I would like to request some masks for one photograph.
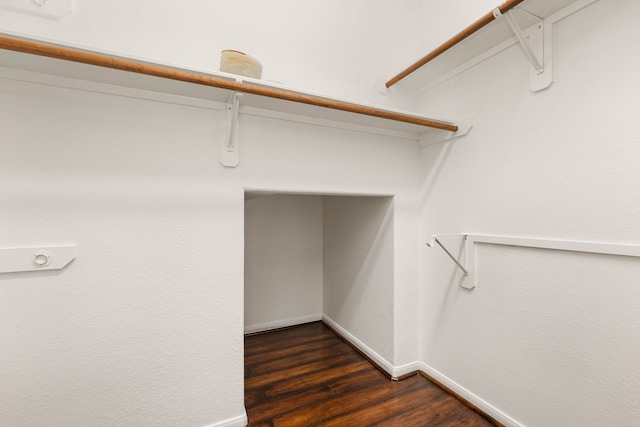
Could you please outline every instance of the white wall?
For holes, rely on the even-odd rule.
[[[635,195],[640,185],[640,150],[636,136],[640,131],[640,85],[636,73],[640,60],[629,49],[629,41],[639,39],[640,3],[632,1],[602,0],[555,26],[554,83],[548,90],[535,94],[528,91],[528,62],[516,46],[432,90],[423,97],[422,111],[461,117],[475,116],[475,125],[468,137],[423,149],[423,209],[421,231],[423,242],[433,233],[476,233],[602,242],[638,244],[640,201]],[[425,248],[421,272],[423,319],[422,362],[524,426],[633,426],[640,422],[640,388],[638,319],[640,260],[633,258],[482,245],[478,246],[478,287],[471,292],[458,287],[458,269],[439,248]],[[448,238],[445,242],[456,252],[460,239]]]
[[[221,106],[194,107],[4,80],[0,84],[0,115],[3,129],[0,177],[0,236],[4,246],[76,243],[79,257],[63,272],[2,275],[0,288],[0,391],[1,425],[209,425],[222,422],[237,426],[243,419],[243,231],[244,193],[246,189],[319,194],[395,195],[394,232],[415,228],[417,217],[415,191],[419,182],[417,149],[411,140],[242,115],[240,124],[241,166],[229,170],[218,163]],[[275,2],[189,2],[191,8],[169,2],[77,0],[75,14],[58,22],[0,9],[0,30],[184,67],[217,70],[220,49],[242,49],[259,58],[265,66],[264,78],[339,97],[395,104],[373,90],[374,75],[387,60],[379,55],[397,43],[384,34],[411,34],[409,6],[393,9],[389,0],[313,4],[282,0]],[[417,248],[407,233],[395,237],[394,304],[416,300]],[[416,360],[415,336],[395,335],[392,352],[397,360]],[[393,322],[415,325],[416,313],[405,309]]]
[[[5,247],[73,243],[78,246],[78,258],[62,272],[4,274],[0,283],[0,397],[3,425],[208,425],[222,421],[241,422],[243,414],[243,222],[245,189],[337,194],[394,194],[401,207],[394,211],[394,221],[402,227],[416,222],[413,194],[418,177],[416,165],[418,150],[413,142],[397,138],[243,115],[239,134],[242,141],[241,164],[236,170],[222,167],[218,161],[220,111],[4,80],[0,88],[2,128],[0,236]],[[410,293],[418,273],[416,263],[395,273],[394,294]],[[394,259],[416,258],[417,247],[404,236],[397,236]],[[412,344],[394,343],[399,352]],[[414,361],[416,353],[401,356]]]
[[[640,181],[636,165],[640,90],[635,76],[639,63],[628,42],[637,38],[638,3],[631,0],[603,0],[556,26],[555,83],[548,91],[533,95],[528,90],[528,65],[515,47],[429,92],[420,109],[433,117],[475,117],[475,129],[463,140],[419,150],[405,139],[249,116],[241,117],[241,165],[229,170],[218,164],[219,111],[3,80],[0,84],[0,114],[3,132],[0,162],[0,237],[6,246],[77,243],[80,256],[65,270],[57,273],[8,274],[0,277],[0,422],[11,425],[199,425],[242,420],[243,218],[245,189],[322,194],[393,195],[393,344],[375,347],[396,366],[411,365],[418,357],[416,325],[422,330],[421,361],[524,425],[597,425],[606,412],[610,424],[633,425],[638,421],[637,319],[633,309],[639,298],[632,281],[638,275],[636,260],[495,247],[480,248],[481,283],[471,293],[457,287],[454,265],[437,249],[419,250],[431,233],[464,231],[637,244],[639,204],[632,196]],[[438,27],[425,24],[420,14],[430,10],[428,2],[326,2],[321,6],[296,2],[192,2],[193,10],[174,3],[78,0],[76,14],[58,22],[0,10],[0,29],[187,67],[216,70],[220,49],[237,48],[259,57],[265,65],[265,78],[341,97],[395,104],[372,90],[372,80],[398,72],[440,37],[445,38],[478,16],[455,6],[455,30],[424,40],[403,37]]]
[[[0,236],[4,247],[72,243],[78,245],[78,258],[63,271],[3,274],[0,281],[0,400],[2,408],[0,425],[205,425],[242,415],[243,344],[242,316],[243,192],[238,188],[211,182],[228,176],[216,165],[217,151],[211,137],[217,130],[209,110],[2,80],[0,90],[2,129]]]
[[[394,312],[393,299],[393,197],[325,197],[324,204],[323,252],[324,256],[323,274],[324,280],[323,305],[323,313],[330,321],[348,332],[364,344],[375,354],[388,362],[394,362],[393,339]]]
[[[318,196],[285,194],[269,195],[248,192],[245,204],[245,331],[250,332],[298,324],[323,319],[394,375],[396,351],[394,346],[394,244],[393,197],[345,196]],[[414,347],[413,358],[417,355]]]
[[[421,1],[419,14],[420,18],[420,24],[418,30],[421,32],[419,37],[421,53],[420,57],[424,56],[435,49],[455,35],[486,14],[506,2],[499,0],[478,0],[474,1],[460,0],[435,1],[430,0]],[[420,58],[414,58],[414,61]]]
[[[264,195],[248,193],[245,203],[244,325],[245,333],[288,326],[322,319],[323,263],[323,196],[288,195]]]
[[[401,4],[388,0],[331,0],[320,2],[292,0],[273,0],[268,2],[257,0],[191,0],[184,2],[161,2],[150,0],[76,0],[73,15],[57,21],[0,9],[0,31],[28,35],[60,42],[183,67],[218,71],[221,50],[232,49],[243,51],[259,59],[263,65],[263,79],[279,81],[288,86],[349,99],[402,106],[411,101],[389,98],[376,92],[374,82],[384,80],[419,54],[419,46],[414,36],[419,26],[418,16],[419,0],[405,0]]]

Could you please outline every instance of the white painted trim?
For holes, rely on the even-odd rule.
[[[475,406],[480,410],[491,417],[508,427],[525,427],[525,425],[519,422],[498,409],[468,390],[463,387],[437,370],[426,364],[421,362],[420,365],[420,370],[452,391]]]
[[[438,236],[459,236],[464,238],[464,260],[461,266],[465,271],[466,275],[460,285],[467,289],[472,289],[478,285],[476,244],[488,244],[541,249],[548,250],[576,252],[615,256],[640,257],[640,244],[629,244],[563,240],[507,236],[464,233],[462,234],[434,234],[426,246],[433,247]]]
[[[505,425],[507,427],[527,427],[482,399],[427,364],[418,361],[400,366],[394,366],[383,358],[338,324],[326,315],[322,315],[322,320],[339,333],[344,338],[377,364],[394,379],[398,378],[411,373],[421,371],[475,406],[484,413]]]
[[[578,241],[505,236],[470,234],[465,234],[467,237],[465,244],[465,261],[468,275],[461,285],[466,288],[471,289],[477,286],[478,278],[477,257],[476,250],[476,243],[532,248],[548,250],[565,251],[597,254],[602,255],[636,257],[640,257],[640,245]]]
[[[393,378],[397,378],[398,376],[393,365],[362,342],[337,323],[324,314],[323,313],[322,320],[335,330],[350,343],[363,353]]]
[[[472,244],[477,243],[484,243],[489,244],[526,247],[553,250],[577,252],[634,257],[640,257],[640,245],[636,244],[606,243],[599,242],[579,241],[535,238],[492,235],[468,234],[468,243]]]
[[[244,330],[245,334],[260,332],[281,328],[303,324],[322,320],[324,316],[320,313],[311,315],[293,318],[283,319],[271,322],[264,323],[253,325],[245,325]]]
[[[421,368],[420,362],[416,361],[408,364],[393,367],[394,374],[393,372],[392,378],[397,379],[409,374],[416,373],[416,375]]]
[[[243,187],[245,193],[259,193],[265,195],[273,195],[277,194],[292,195],[321,196],[341,196],[364,197],[395,197],[397,194],[389,193],[384,193],[364,191],[351,191],[347,190],[343,191],[336,191],[335,189],[315,187],[311,188],[305,187],[296,187],[295,184],[287,187],[255,187],[247,186]]]
[[[222,421],[212,424],[205,426],[206,427],[244,427],[248,425],[248,419],[247,414],[245,408],[242,415]]]

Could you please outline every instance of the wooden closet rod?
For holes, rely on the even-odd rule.
[[[4,37],[0,37],[0,48],[8,50],[97,66],[202,85],[301,103],[354,113],[455,132],[458,130],[458,126],[448,123],[400,113],[303,94],[250,84],[245,82],[230,81],[217,77],[207,76],[119,58],[44,44]]]
[[[496,19],[492,10],[475,22],[434,50],[406,69],[388,81],[385,85],[388,88],[395,84],[446,51],[471,35],[491,22]],[[501,13],[505,13],[524,1],[525,0],[508,0],[497,8]]]

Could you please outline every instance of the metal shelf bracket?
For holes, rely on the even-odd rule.
[[[420,148],[457,138],[467,135],[473,126],[474,121],[473,117],[468,117],[458,122],[458,131],[454,132],[446,132],[434,130],[427,131],[420,136],[419,143]]]
[[[223,166],[228,167],[237,167],[239,163],[239,149],[238,126],[238,120],[241,92],[232,92],[230,95],[226,105],[226,127],[222,126],[226,132],[221,139],[220,148],[220,161]]]
[[[551,85],[552,81],[552,75],[550,55],[552,47],[552,31],[545,32],[545,20],[517,7],[503,14],[499,8],[494,9],[493,14],[495,18],[504,17],[519,43],[532,68],[530,72],[530,91],[535,92],[545,89]],[[516,20],[514,13],[520,14],[531,21],[533,25],[524,30],[520,26]]]
[[[512,11],[509,11],[503,15],[518,40],[524,51],[525,55],[536,72],[537,74],[541,74],[544,70],[544,66],[538,58],[538,54],[534,51],[522,30],[516,20],[514,16]]]
[[[459,261],[440,241],[437,237],[444,236],[460,236],[460,234],[439,234],[432,236],[430,242],[425,243],[429,247],[433,247],[437,245],[450,257],[457,266],[463,273],[465,277],[469,277],[469,272],[468,268]],[[476,285],[471,281],[466,280],[461,283],[461,286],[468,289],[471,289]],[[462,235],[463,239],[464,250],[467,251],[467,235]],[[465,260],[469,258],[466,256]]]

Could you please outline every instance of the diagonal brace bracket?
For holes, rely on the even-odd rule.
[[[496,19],[503,15],[522,47],[527,58],[538,75],[544,72],[544,67],[531,47],[525,35],[516,20],[511,10],[503,14],[498,7],[493,12],[493,14]]]
[[[544,67],[529,43],[520,27],[517,22],[514,16],[512,11],[508,11],[504,16],[505,16],[507,22],[511,28],[523,49],[526,56],[532,66],[538,75],[544,72]]]
[[[438,239],[438,237],[443,235],[433,235],[430,242],[425,243],[430,247],[434,247],[437,244],[454,262],[457,266],[461,269],[465,276],[469,276],[469,272],[451,253]],[[468,236],[464,235],[465,244]],[[460,235],[455,235],[458,236]]]
[[[515,8],[503,14],[498,7],[493,12],[494,18],[504,17],[515,36],[531,66],[530,75],[530,91],[535,92],[548,88],[551,84],[553,79],[552,72],[552,34],[551,27],[553,23],[532,14],[521,8]],[[515,17],[516,13],[534,24],[523,30],[518,23]],[[546,31],[544,27],[548,27]]]
[[[226,105],[226,134],[222,137],[220,145],[220,161],[223,166],[228,167],[236,167],[239,163],[239,149],[238,126],[238,121],[241,93],[233,91],[230,95]]]

